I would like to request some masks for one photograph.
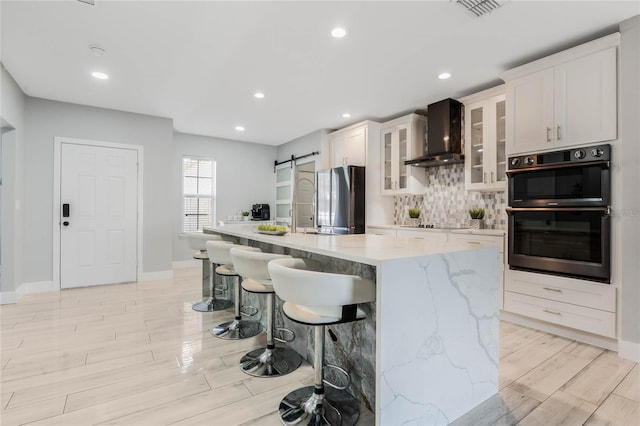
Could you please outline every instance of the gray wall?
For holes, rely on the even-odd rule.
[[[173,188],[171,197],[173,260],[178,261],[191,259],[193,253],[188,247],[185,239],[180,237],[181,231],[182,180],[181,175],[183,156],[196,156],[213,158],[216,162],[217,188],[217,221],[226,220],[227,216],[234,215],[240,210],[250,210],[254,203],[268,203],[273,210],[275,206],[275,176],[273,170],[273,164],[276,158],[277,147],[272,146],[219,139],[210,137],[193,135],[175,132],[172,159],[172,176]]]
[[[302,163],[308,162],[312,160],[316,161],[316,170],[326,169],[329,165],[323,163],[324,157],[328,157],[328,138],[327,136],[330,131],[325,129],[321,129],[295,139],[277,147],[277,160],[280,161],[290,159],[291,155],[300,156],[308,154],[319,150],[320,154],[300,161]]]
[[[143,263],[142,268],[144,273],[172,270],[171,238],[173,198],[169,195],[172,187],[172,155],[173,121],[169,119],[28,97],[26,106],[25,158],[30,159],[25,165],[25,251],[29,256],[24,265],[24,282],[52,281],[52,206],[53,158],[54,136],[129,144],[143,146],[144,177],[143,186]]]
[[[620,228],[624,235],[621,239],[622,273],[622,284],[620,302],[621,314],[621,340],[633,343],[640,344],[640,267],[637,254],[640,253],[640,190],[638,184],[640,180],[640,116],[640,15],[621,23],[620,29],[622,37],[620,55],[620,91],[621,95],[620,104],[620,143],[621,197]]]
[[[22,272],[24,229],[23,219],[24,201],[24,154],[25,110],[26,98],[23,92],[2,65],[0,69],[0,116],[3,128],[2,145],[2,178],[0,222],[2,277],[0,283],[0,291],[6,303],[16,301],[13,292],[23,283],[23,276]],[[13,130],[8,130],[10,126]]]

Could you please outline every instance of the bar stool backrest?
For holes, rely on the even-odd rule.
[[[242,245],[234,244],[228,241],[206,241],[206,247],[209,259],[213,263],[221,265],[232,265],[232,259],[230,255],[230,250],[233,248],[238,248],[239,250],[260,252],[259,248]]]
[[[273,259],[292,258],[288,255],[258,252],[251,252],[239,250],[236,247],[231,250],[231,256],[233,260],[234,269],[238,272],[239,275],[245,278],[250,278],[254,280],[260,281],[271,280],[267,264]]]
[[[270,262],[268,268],[276,294],[283,300],[306,306],[343,306],[361,303],[373,302],[376,298],[375,283],[368,279],[353,275],[331,273],[316,271],[317,263],[305,259],[292,258],[288,259],[278,259]]]
[[[202,251],[206,250],[206,245],[205,245],[207,241],[222,241],[222,237],[220,235],[212,234],[207,234],[199,232],[186,233],[188,245],[190,249],[195,250]]]

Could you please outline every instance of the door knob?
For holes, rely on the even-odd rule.
[[[69,222],[68,221],[64,221],[63,224],[64,227],[69,226]]]

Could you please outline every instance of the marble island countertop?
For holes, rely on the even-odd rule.
[[[289,233],[281,236],[262,234],[257,232],[257,225],[245,224],[233,224],[220,227],[204,227],[205,232],[219,233],[239,238],[248,238],[252,240],[305,251],[322,255],[326,255],[375,266],[379,266],[383,261],[471,250],[477,249],[477,247],[457,242],[435,241],[390,236],[366,234],[336,235]]]
[[[203,229],[207,232],[238,238],[242,244],[258,247],[264,251],[314,259],[328,272],[354,274],[374,279],[376,284],[376,301],[362,306],[368,313],[364,321],[332,326],[338,337],[328,347],[328,359],[339,365],[349,365],[354,378],[348,389],[374,410],[376,426],[408,424],[449,424],[498,392],[498,366],[500,267],[498,248],[440,238],[436,235],[421,237],[367,234],[347,235],[326,235],[293,233],[277,236],[257,233],[257,225],[239,224]],[[308,347],[302,336],[291,343],[297,352],[310,361]],[[303,327],[295,333],[299,336],[307,335]]]

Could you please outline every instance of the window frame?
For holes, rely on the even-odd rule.
[[[183,155],[181,158],[181,206],[180,229],[181,233],[197,232],[201,232],[203,227],[208,226],[213,226],[216,222],[217,178],[217,166],[216,161],[213,157],[208,157],[192,155]],[[185,160],[203,161],[207,161],[211,162],[211,193],[209,194],[185,193],[185,179],[186,177]],[[195,230],[186,230],[186,215],[185,208],[186,200],[190,198],[210,198],[210,214],[209,223],[200,223],[199,218],[197,221],[198,225]],[[197,179],[201,179],[198,172],[196,178]]]

